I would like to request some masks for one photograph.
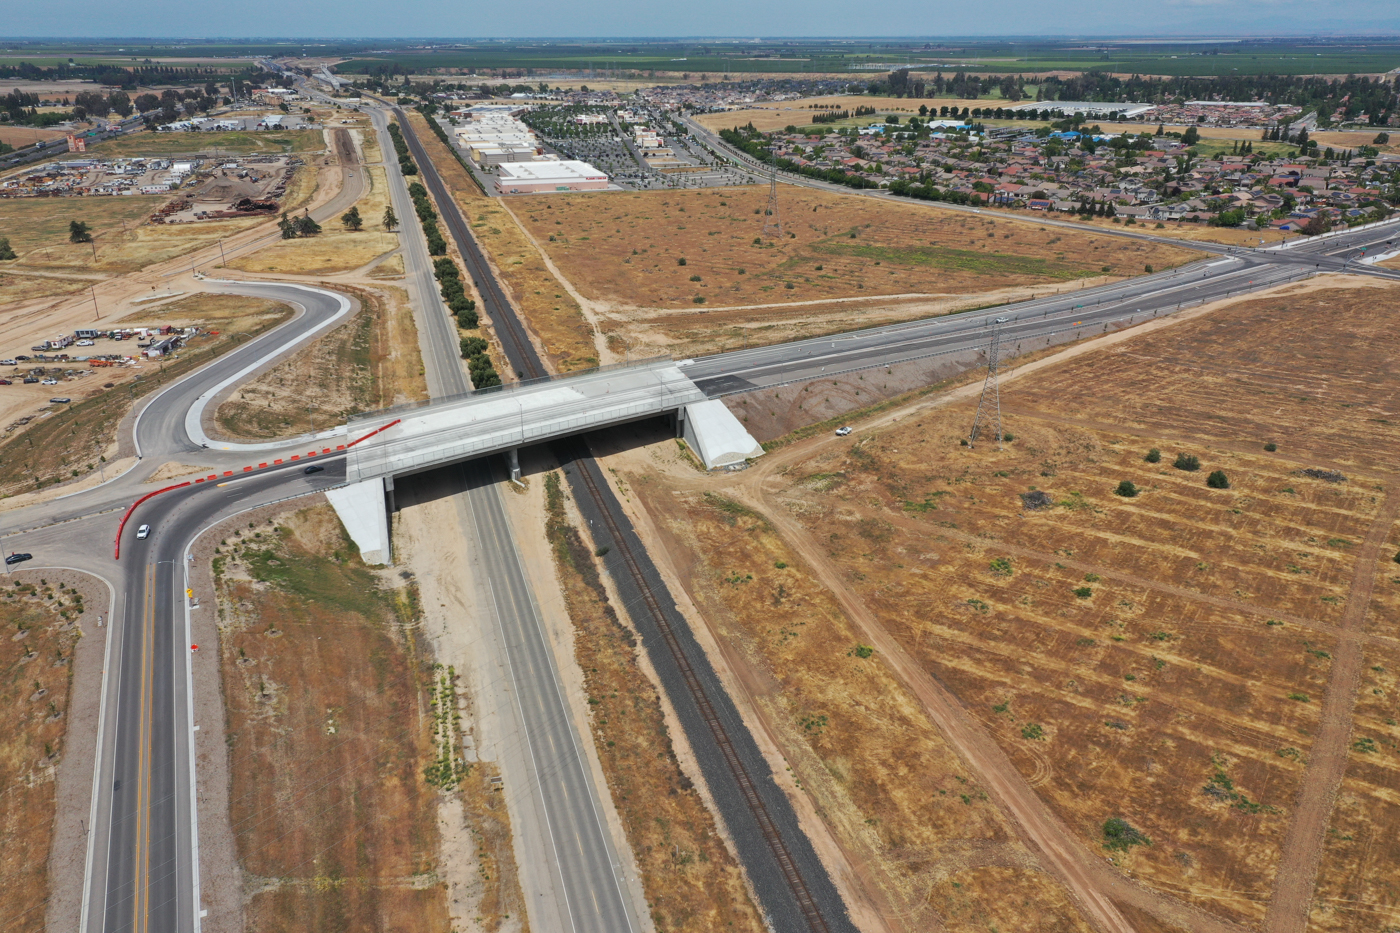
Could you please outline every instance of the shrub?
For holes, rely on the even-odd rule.
[[[1104,823],[1103,827],[1104,847],[1109,850],[1126,851],[1136,845],[1151,845],[1150,839],[1122,818],[1111,818]]]
[[[689,281],[694,282],[698,282],[702,281],[702,276],[693,274],[689,277]]]
[[[991,561],[989,566],[991,571],[995,574],[1002,576],[1010,576],[1014,573],[1009,559],[1004,557],[999,557]]]
[[[1042,740],[1045,734],[1042,726],[1035,723],[1029,723],[1020,730],[1023,737],[1028,740]]]
[[[1139,494],[1139,490],[1133,482],[1125,479],[1120,482],[1115,490],[1116,495],[1127,498],[1135,497]]]
[[[1089,599],[1092,595],[1092,588],[1088,586],[1081,586],[1073,590],[1075,596],[1081,599]]]
[[[1276,443],[1270,442],[1265,444],[1263,449],[1267,452],[1274,452],[1278,449]]]
[[[1145,271],[1147,274],[1151,274],[1155,271],[1151,264],[1145,264]]]
[[[1160,450],[1156,448],[1152,448],[1147,453],[1144,459],[1149,463],[1158,463],[1161,459],[1161,454]]]
[[[1207,484],[1210,488],[1219,489],[1228,489],[1230,484],[1226,475],[1223,471],[1217,470],[1210,473],[1207,480]]]
[[[680,257],[677,261],[677,265],[683,267],[687,265],[687,261],[685,257]]]
[[[1194,455],[1179,453],[1174,461],[1173,465],[1176,469],[1193,472],[1199,470],[1200,466],[1199,458]]]
[[[0,237],[0,260],[12,260],[17,258],[17,255],[11,246],[9,239],[5,237]]]
[[[873,647],[861,644],[859,644],[855,647],[854,652],[855,656],[862,659],[868,659],[873,655],[874,651]]]

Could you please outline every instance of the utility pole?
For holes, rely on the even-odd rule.
[[[988,369],[973,426],[968,441],[968,448],[973,448],[978,437],[984,417],[989,421],[994,421],[995,435],[998,450],[1002,449],[1002,433],[1001,412],[999,398],[999,346],[1000,334],[998,325],[993,324],[988,351]]]
[[[772,156],[770,166],[770,188],[767,211],[764,225],[761,232],[763,236],[781,239],[782,235],[782,227],[779,213],[776,160],[777,156],[777,148],[775,144],[769,147]]]
[[[94,304],[96,319],[100,322],[100,308],[97,301],[95,293],[95,285],[90,285],[90,290]]]

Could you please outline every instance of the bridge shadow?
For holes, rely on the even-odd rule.
[[[602,456],[667,440],[675,436],[674,420],[666,416],[659,416],[519,449],[518,454],[522,478],[528,479],[568,465],[575,460],[592,456]],[[486,456],[396,478],[394,500],[396,509],[411,505],[426,504],[473,489],[510,481],[505,454],[492,454]]]

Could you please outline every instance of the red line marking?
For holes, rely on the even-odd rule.
[[[120,559],[120,541],[125,525],[137,507],[152,497],[171,490],[192,485],[189,481],[166,487],[149,493],[137,500],[127,509],[120,522],[114,545],[114,559]]]
[[[395,420],[351,442],[345,447],[352,447],[361,442],[401,422],[401,419],[395,419]],[[344,447],[339,447],[336,449],[347,449]]]

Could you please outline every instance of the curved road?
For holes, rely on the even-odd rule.
[[[180,608],[187,548],[200,529],[239,511],[340,483],[343,468],[332,459],[326,472],[307,478],[295,464],[165,493],[157,508],[145,505],[126,531],[122,569],[128,581],[108,632],[110,677],[105,682],[84,931],[184,931],[197,928],[194,816],[190,806],[192,775],[188,641]],[[1399,225],[1393,223],[1293,245],[1287,250],[1237,251],[1233,257],[1094,289],[992,310],[708,357],[686,363],[690,375],[714,395],[908,359],[974,348],[985,342],[988,323],[1005,317],[1003,340],[1022,342],[1129,321],[1325,270],[1349,271],[1395,279],[1396,273],[1355,264],[1361,250],[1393,243]],[[33,528],[5,547],[39,552],[44,563],[92,568],[113,579],[117,569],[105,554],[117,509],[131,503],[158,462],[196,457],[215,468],[239,470],[251,449],[303,453],[311,439],[222,450],[200,446],[189,423],[190,412],[220,390],[313,337],[345,314],[344,298],[321,289],[261,283],[209,283],[211,288],[288,300],[302,309],[292,321],[211,361],[209,365],[165,389],[147,402],[134,427],[144,460],[139,468],[94,490],[3,514],[0,536],[11,538],[18,529]],[[483,546],[499,550],[510,535],[494,519],[496,489],[476,476],[469,486],[477,520]],[[466,388],[453,346],[432,369],[438,373],[435,396]],[[596,876],[580,890],[564,879],[564,890],[595,902],[609,886]],[[600,913],[589,929],[626,929],[625,905],[622,914]],[[445,344],[446,320],[424,336],[435,348]],[[151,539],[136,541],[133,529],[144,519],[154,525]],[[570,826],[570,834],[602,832],[596,820]],[[571,792],[576,802],[592,790],[585,777]],[[531,600],[520,589],[509,598],[523,606]],[[607,841],[601,837],[591,844],[607,858]],[[601,864],[580,849],[585,868]],[[405,191],[393,187],[396,208]]]

